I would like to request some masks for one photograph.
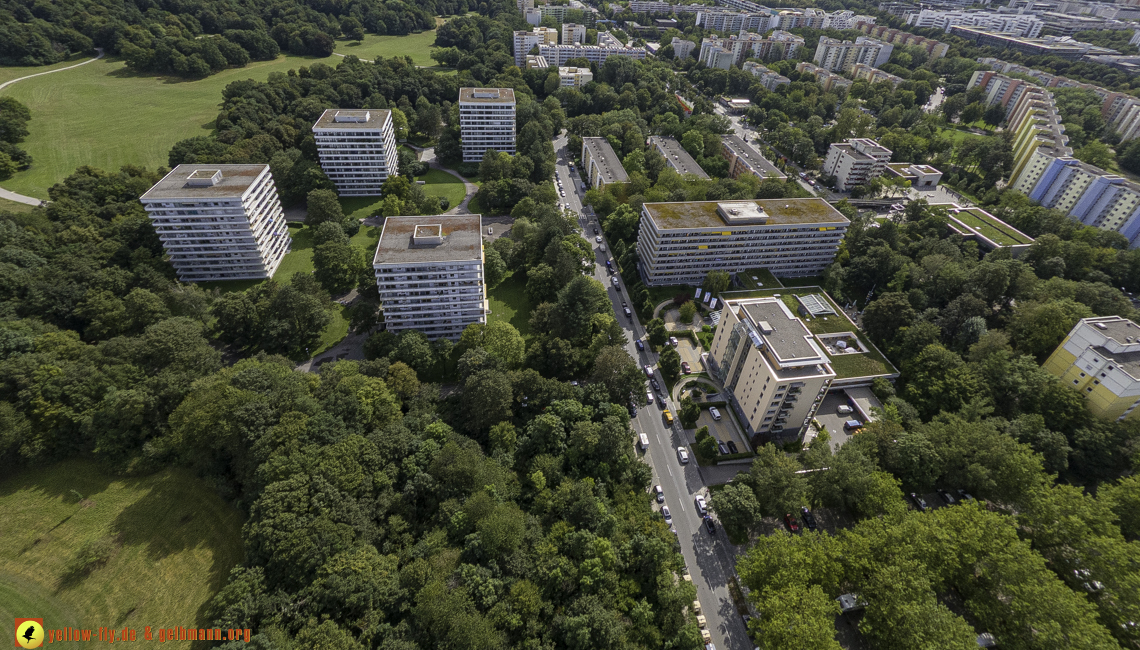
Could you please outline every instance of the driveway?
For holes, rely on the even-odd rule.
[[[701,349],[697,347],[687,338],[679,338],[677,349],[682,362],[688,362],[693,373],[698,373],[703,371],[700,358],[701,354]]]
[[[734,441],[740,452],[749,451],[751,447],[736,425],[732,418],[727,412],[728,406],[718,406],[717,408],[722,417],[719,421],[715,420],[707,409],[703,410],[696,424],[697,429],[703,426],[709,426],[709,433],[720,442]]]
[[[851,437],[843,428],[843,423],[850,419],[859,417],[855,414],[841,415],[837,412],[839,406],[847,404],[847,397],[843,390],[830,392],[824,399],[816,413],[815,417],[827,430],[830,436],[830,443],[833,454],[843,444],[847,442]]]

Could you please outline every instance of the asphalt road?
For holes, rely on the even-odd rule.
[[[631,424],[636,433],[647,433],[651,445],[643,458],[654,470],[654,483],[662,486],[684,558],[708,623],[713,642],[718,650],[749,650],[754,647],[747,635],[742,619],[736,612],[728,587],[734,564],[732,548],[719,524],[715,535],[710,535],[703,526],[695,504],[696,494],[708,495],[692,453],[688,464],[681,465],[676,451],[678,446],[689,447],[694,441],[686,439],[678,424],[675,430],[665,425],[661,409],[667,406],[676,414],[676,406],[659,392],[653,404],[639,410]],[[595,239],[594,227],[598,225],[595,217],[583,214],[581,199],[585,195],[576,169],[572,175],[567,164],[573,158],[566,148],[567,138],[561,135],[553,142],[558,158],[556,173],[566,194],[559,202],[570,204],[570,209],[580,215],[579,223],[596,253],[595,278],[606,286],[618,321],[629,334],[627,350],[640,366],[657,364],[657,354],[649,351],[639,353],[633,341],[644,338],[646,332],[634,313],[631,319],[624,316],[622,301],[629,301],[623,282],[621,291],[616,291],[606,270],[605,261],[613,256],[608,244],[604,253]]]

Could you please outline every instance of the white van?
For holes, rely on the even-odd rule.
[[[649,404],[652,404],[654,401],[653,393],[650,391],[651,392],[647,392],[647,400]]]
[[[640,449],[643,451],[647,450],[649,442],[648,437],[646,433],[639,434],[639,439]]]

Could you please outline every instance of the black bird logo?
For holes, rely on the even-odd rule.
[[[35,635],[35,631],[36,629],[34,625],[29,625],[22,636],[27,641],[32,641]]]

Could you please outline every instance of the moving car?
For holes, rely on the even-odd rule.
[[[937,492],[939,495],[947,505],[953,505],[956,503],[956,499],[945,489],[938,489]]]
[[[665,499],[664,493],[662,488],[659,484],[653,487],[655,498],[658,503],[663,503]]]
[[[801,507],[801,518],[808,529],[812,531],[818,530],[818,525],[813,513],[806,507]]]
[[[699,515],[703,517],[707,514],[707,508],[705,500],[703,496],[697,495],[695,498],[695,504]]]
[[[596,226],[593,227],[593,232],[595,235],[599,235],[600,233],[599,228]]]
[[[715,421],[721,420],[721,415],[719,411],[716,407],[710,407],[709,412]]]
[[[663,417],[667,425],[671,427],[673,424],[673,415],[669,409],[663,409]]]
[[[729,440],[726,444],[732,454],[740,453],[739,452],[738,448],[734,441]]]
[[[800,528],[794,517],[790,513],[786,513],[783,520],[786,528],[790,533],[796,534],[800,532]]]
[[[654,403],[654,399],[653,394],[652,392],[648,392],[646,393],[647,397],[647,403],[651,404]]]
[[[626,317],[632,320],[632,313],[631,311],[628,307],[624,307],[623,309]]]
[[[920,512],[924,512],[929,509],[927,502],[920,496],[916,493],[912,492],[909,496],[916,506]]]
[[[666,523],[672,525],[672,519],[671,514],[667,506],[662,506],[661,513]]]
[[[646,365],[645,367],[644,365],[644,370],[648,378],[649,377],[653,377],[653,370],[652,366],[648,365]]]
[[[657,381],[656,379],[651,379],[650,382],[651,385],[655,391],[660,391],[660,385]]]
[[[684,446],[677,447],[677,452],[679,459],[680,463],[687,464],[689,460],[689,456],[687,451]]]

